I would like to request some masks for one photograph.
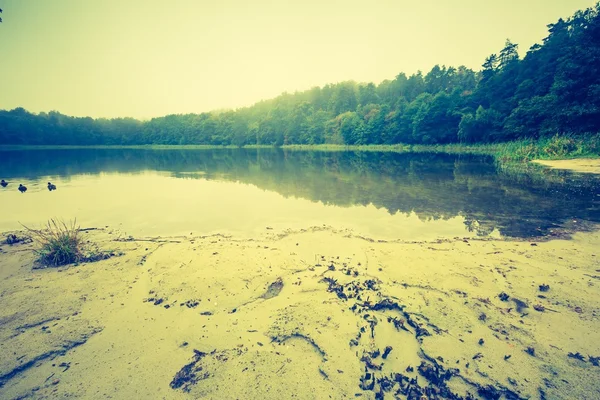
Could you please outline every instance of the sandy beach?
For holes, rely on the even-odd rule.
[[[569,160],[533,160],[532,162],[554,169],[559,169],[573,171],[571,172],[600,174],[600,159],[571,159]]]
[[[575,234],[570,240],[522,241],[455,239],[413,242],[384,242],[323,226],[307,230],[265,231],[263,236],[243,240],[219,235],[203,237],[134,238],[109,228],[83,232],[87,239],[118,255],[107,260],[57,268],[34,269],[34,243],[2,244],[0,254],[0,397],[4,399],[87,398],[160,399],[285,399],[400,398],[421,399],[496,398],[600,399],[600,290],[600,231]]]

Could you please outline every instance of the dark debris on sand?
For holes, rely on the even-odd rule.
[[[180,389],[185,392],[189,392],[192,386],[201,380],[209,378],[209,373],[203,370],[203,368],[200,364],[200,360],[208,354],[194,349],[194,357],[192,361],[184,366],[181,370],[176,373],[173,379],[170,383],[170,387],[173,389]]]
[[[496,400],[502,398],[510,400],[522,398],[518,394],[505,387],[497,387],[493,385],[481,385],[462,376],[459,369],[446,369],[433,358],[428,356],[421,350],[422,361],[416,370],[425,381],[397,372],[383,374],[383,366],[393,347],[387,345],[382,354],[379,350],[364,353],[360,359],[363,364],[364,372],[361,376],[358,385],[361,390],[373,392],[375,399],[385,399],[385,393],[393,394],[396,399],[403,395],[409,400],[432,399],[471,400],[476,398],[474,394],[468,393],[464,396],[455,393],[448,387],[447,382],[454,377],[461,380],[471,387],[477,395],[487,400]],[[322,281],[328,285],[327,291],[333,293],[341,300],[355,302],[349,309],[369,323],[367,327],[361,327],[355,339],[350,340],[350,347],[358,346],[362,335],[371,327],[371,338],[375,335],[374,328],[378,320],[371,312],[384,313],[386,322],[393,324],[398,331],[403,330],[411,333],[421,344],[423,337],[431,335],[430,329],[434,334],[439,334],[443,331],[428,321],[425,317],[407,312],[404,305],[398,303],[395,299],[384,296],[380,291],[377,282],[371,279],[366,281],[354,280],[343,284],[331,277],[325,277]],[[370,299],[369,293],[374,292],[380,298],[376,301]],[[383,362],[374,361],[381,355]],[[517,306],[527,307],[517,300]],[[412,372],[413,368],[409,367],[406,372]],[[504,300],[508,300],[507,294]]]
[[[510,400],[523,399],[519,394],[498,383],[483,385],[464,376],[458,368],[447,368],[442,365],[444,359],[428,356],[420,346],[418,354],[422,361],[416,368],[417,376],[414,368],[410,366],[404,371],[388,371],[384,368],[393,349],[389,344],[383,350],[355,351],[364,371],[357,383],[361,392],[355,394],[360,397],[365,392],[370,392],[368,397],[377,399],[392,398],[401,398],[411,400],[473,400],[477,398],[488,400],[506,399]],[[320,280],[327,285],[327,291],[335,295],[342,304],[347,303],[350,311],[360,318],[361,324],[354,339],[350,340],[349,348],[357,347],[365,340],[374,345],[377,325],[386,321],[394,326],[398,333],[407,332],[415,338],[421,346],[424,337],[446,332],[430,322],[428,318],[420,314],[407,311],[405,306],[396,299],[383,294],[378,281],[374,279],[359,279],[339,268],[334,271],[326,271],[329,275]],[[195,350],[194,359],[177,372],[170,385],[174,389],[180,389],[188,393],[191,386],[203,379],[207,379],[210,375],[201,364],[201,360],[208,354]],[[309,335],[301,333],[295,333],[288,336],[272,337],[272,342],[282,343],[293,337],[305,340],[325,359],[326,354]],[[262,298],[268,299],[278,295],[283,287],[283,282],[281,278],[270,284]],[[453,392],[448,384],[451,379],[459,379],[471,389],[464,395]],[[330,275],[337,274],[356,279],[347,282],[339,281]],[[513,299],[518,307],[524,308],[528,306]],[[328,375],[319,370],[326,380]]]
[[[284,284],[282,279],[278,277],[278,279],[270,284],[264,294],[259,297],[265,299],[269,299],[275,297],[280,293],[283,288]]]

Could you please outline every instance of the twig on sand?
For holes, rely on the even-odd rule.
[[[163,243],[183,243],[180,241],[154,238],[146,239],[139,239],[131,237],[127,238],[119,238],[113,239],[113,241],[120,242],[144,242]]]

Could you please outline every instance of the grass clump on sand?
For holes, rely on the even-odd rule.
[[[85,242],[80,235],[80,228],[75,221],[68,223],[51,219],[44,228],[38,230],[25,227],[32,237],[34,241],[38,242],[40,247],[34,251],[39,256],[38,261],[43,266],[53,267],[82,262],[91,262],[109,258],[115,254],[100,251],[96,245]]]

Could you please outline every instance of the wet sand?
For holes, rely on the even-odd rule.
[[[62,268],[33,269],[32,243],[0,246],[0,398],[173,399],[207,398],[216,399],[418,398],[417,392],[427,390],[430,398],[459,398],[471,393],[472,398],[600,399],[600,290],[600,231],[577,234],[570,240],[553,240],[544,242],[456,239],[421,242],[379,242],[325,226],[308,230],[276,232],[268,229],[263,236],[248,240],[216,236],[203,237],[131,238],[109,229],[82,233],[101,246],[124,254],[107,260]]]
[[[546,166],[554,169],[558,169],[569,170],[575,172],[600,174],[600,159],[573,159],[569,160],[533,160],[532,162]]]

